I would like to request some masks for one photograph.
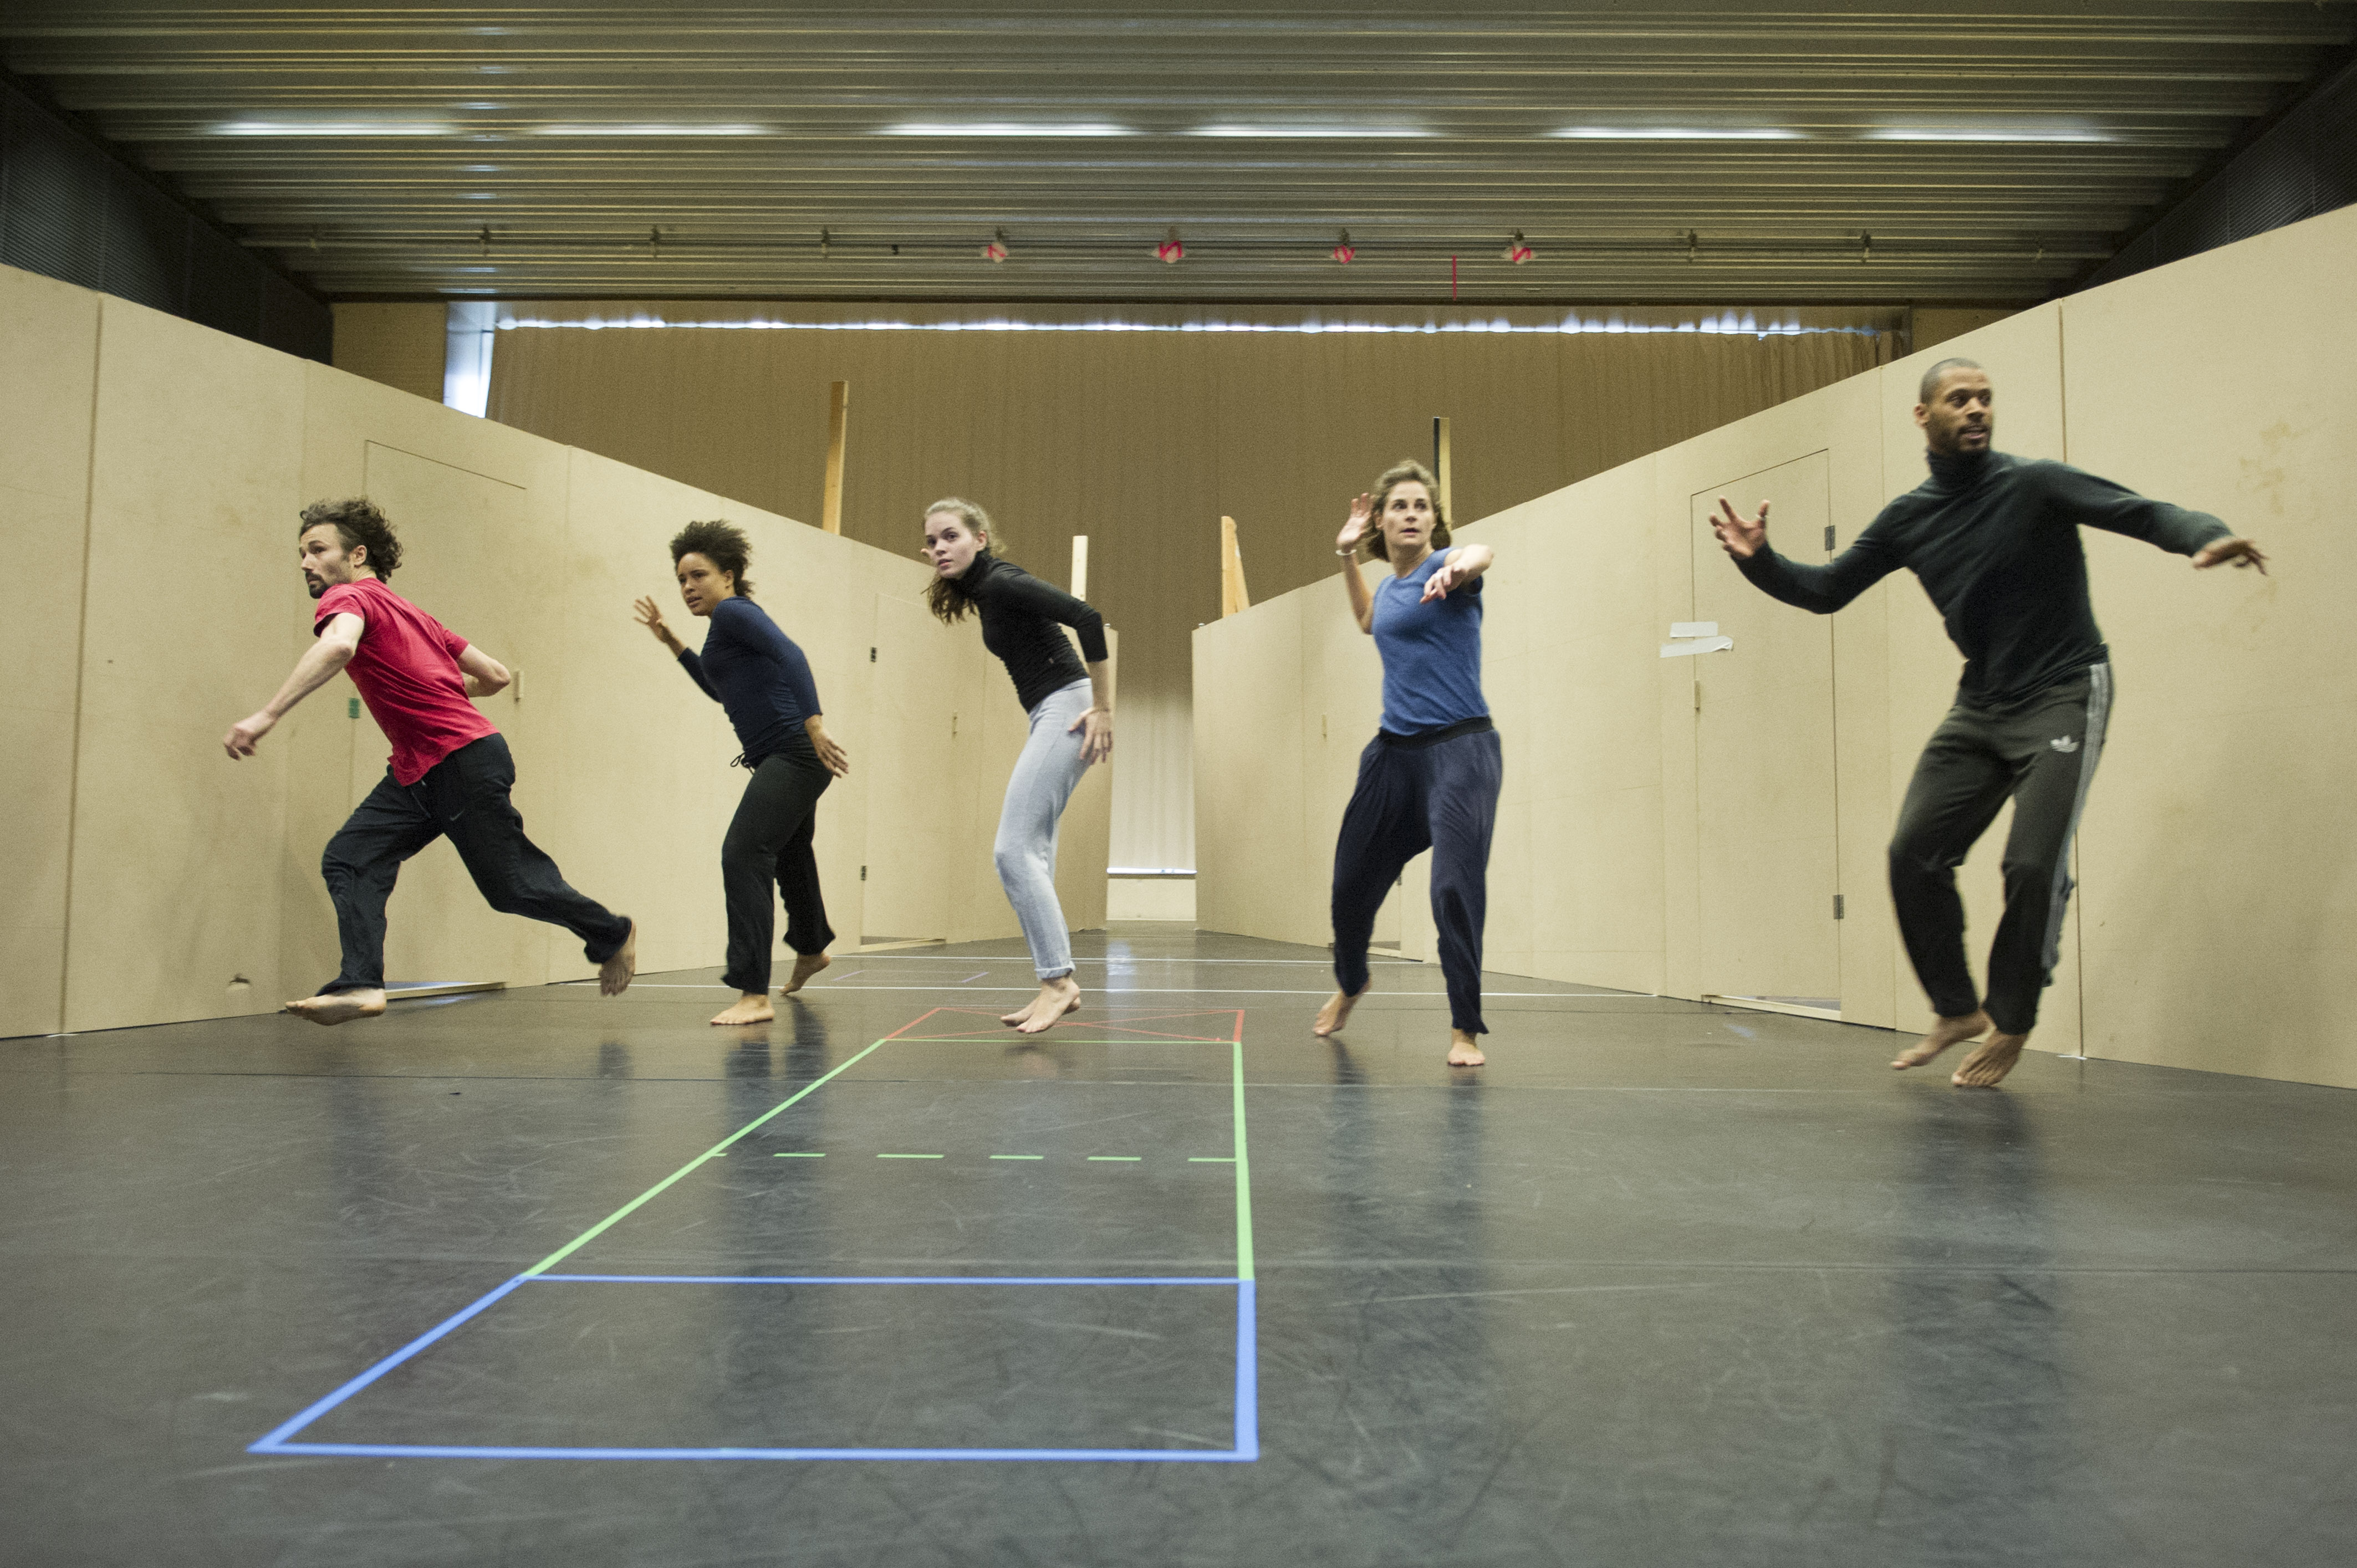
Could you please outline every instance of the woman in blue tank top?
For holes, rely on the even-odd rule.
[[[1487,545],[1452,545],[1433,475],[1419,463],[1397,463],[1354,501],[1335,549],[1355,620],[1374,640],[1383,667],[1382,728],[1361,755],[1357,782],[1340,830],[1332,883],[1334,965],[1339,989],[1312,1026],[1319,1037],[1338,1033],[1371,982],[1366,951],[1383,900],[1411,857],[1432,849],[1431,900],[1451,1015],[1450,1066],[1481,1066],[1480,959],[1486,905],[1486,872],[1502,772],[1501,748],[1480,689],[1481,578],[1494,558]],[[1371,593],[1360,570],[1361,553],[1392,568]]]

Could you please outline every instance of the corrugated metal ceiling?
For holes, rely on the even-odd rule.
[[[332,295],[1411,302],[1448,299],[1453,267],[1464,300],[2006,301],[2036,298],[2111,252],[2118,236],[2357,36],[2342,0],[2104,0],[1912,12],[1824,1],[1805,8],[1587,4],[1544,10],[1390,4],[1197,9],[1096,4],[920,7],[206,5],[11,0],[0,21],[7,64]],[[1536,254],[1518,266],[1501,255],[1518,230]],[[1186,255],[1171,266],[1154,252],[1174,229]],[[1357,255],[1345,266],[1330,255],[1346,228]],[[1004,230],[1006,262],[981,254]]]

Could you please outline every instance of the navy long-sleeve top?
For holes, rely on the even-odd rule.
[[[1837,610],[1901,566],[1914,571],[1966,661],[1958,700],[1980,707],[2013,707],[2109,654],[2093,617],[2079,527],[2094,526],[2189,556],[2231,532],[2216,517],[2149,499],[2067,465],[1990,452],[1972,455],[1930,455],[1931,476],[1923,485],[1892,500],[1846,552],[1825,565],[1800,565],[1765,548],[1738,564],[1748,580],[1781,601],[1821,614]]]
[[[1089,678],[1081,658],[1096,663],[1109,658],[1102,616],[1090,605],[983,551],[957,581],[961,593],[977,607],[985,647],[1005,663],[1026,713],[1055,691]],[[1072,627],[1082,645],[1079,658],[1059,627]]]
[[[678,661],[700,688],[722,704],[737,736],[747,766],[807,740],[802,723],[822,712],[810,668],[802,652],[754,602],[740,596],[720,601],[713,609],[702,652],[683,649]]]

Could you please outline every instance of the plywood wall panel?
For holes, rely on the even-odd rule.
[[[2061,306],[2072,462],[2143,492],[2216,514],[2273,552],[2275,574],[2190,571],[2183,560],[2130,541],[2089,535],[2100,621],[2112,646],[2121,697],[2082,834],[2083,938],[2089,1054],[2357,1087],[2357,1030],[2347,1022],[2351,954],[2357,950],[2357,836],[2345,804],[2357,684],[2338,636],[2357,577],[2346,542],[2345,499],[2357,461],[2357,425],[2345,386],[2357,339],[2344,307],[2357,210],[2344,209],[2074,297]]]
[[[1196,639],[1197,673],[1213,697],[1194,704],[1194,778],[1198,812],[1198,925],[1202,929],[1303,941],[1301,869],[1308,862],[1302,760],[1304,610],[1300,598],[1287,595],[1252,613],[1228,618],[1201,628]]]
[[[96,295],[28,274],[0,268],[0,667],[9,672],[0,708],[14,741],[0,762],[0,798],[10,804],[0,828],[0,884],[10,890],[0,914],[0,1036],[54,1032],[60,1027],[76,712],[84,608],[89,471],[100,313]]]
[[[279,932],[286,747],[266,738],[257,757],[232,763],[219,747],[221,732],[269,698],[288,669],[286,625],[310,610],[280,526],[297,506],[305,382],[300,361],[140,306],[108,298],[103,302],[90,515],[96,556],[115,585],[166,573],[172,590],[161,608],[138,608],[113,591],[96,596],[84,634],[65,1026],[76,1030],[271,1010],[283,1002]]]
[[[1507,765],[1529,782],[1532,951],[1525,973],[1652,993],[1662,987],[1662,747],[1647,519],[1653,500],[1653,464],[1641,460],[1598,477],[1584,486],[1514,508],[1496,520],[1503,548],[1492,575],[1504,591],[1497,604],[1526,626],[1527,696],[1503,738],[1516,748]],[[1468,532],[1487,541],[1491,522]],[[1491,655],[1515,656],[1510,642]]]

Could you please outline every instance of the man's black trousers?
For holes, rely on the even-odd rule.
[[[728,931],[725,983],[747,993],[765,993],[770,985],[776,901],[780,897],[788,916],[786,944],[799,955],[821,954],[835,937],[825,915],[813,844],[815,804],[833,779],[806,737],[799,746],[764,757],[755,766],[723,844],[722,868]]]
[[[1986,1008],[1998,1032],[2026,1035],[2036,1024],[2040,997],[2057,962],[2064,914],[2073,885],[2068,870],[2071,845],[2101,753],[2112,700],[2111,669],[2099,663],[2004,713],[1957,704],[1935,732],[1918,763],[1889,851],[1890,887],[1905,946],[1935,1012],[1946,1018],[1968,1015],[1981,1005],[1964,950],[1964,915],[1953,874],[2009,797],[2016,807],[2002,861],[2005,900],[1989,956]]]
[[[1502,774],[1501,738],[1485,719],[1432,735],[1400,737],[1381,734],[1362,752],[1357,783],[1340,825],[1333,876],[1331,910],[1336,981],[1345,994],[1357,995],[1368,983],[1367,949],[1377,913],[1407,862],[1428,847],[1433,851],[1430,897],[1453,1027],[1475,1035],[1488,1032],[1480,1012],[1480,966],[1486,908],[1486,874]]]
[[[386,906],[402,864],[446,834],[492,908],[564,926],[583,939],[587,960],[601,964],[623,947],[631,923],[568,886],[554,861],[529,840],[510,797],[514,779],[511,754],[503,736],[493,733],[457,748],[410,786],[400,786],[388,772],[330,841],[323,855],[322,873],[337,911],[342,951],[342,972],[321,993],[382,988]]]

